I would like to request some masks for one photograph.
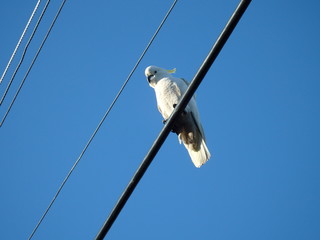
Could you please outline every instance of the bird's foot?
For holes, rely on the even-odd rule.
[[[183,110],[182,114],[184,117],[187,113],[185,110]],[[177,105],[178,104],[173,104],[173,107],[174,109]]]
[[[161,121],[163,122],[161,123],[165,124],[166,124],[166,123],[168,119],[165,119]],[[173,129],[171,129],[171,132],[175,133],[177,132]]]

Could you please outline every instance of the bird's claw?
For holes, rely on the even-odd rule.
[[[183,116],[187,114],[187,113],[184,109],[182,113]],[[173,104],[173,108],[175,108],[177,105],[178,104]]]
[[[166,123],[168,119],[165,119],[161,121],[163,122],[161,123],[165,124],[166,124]],[[171,129],[171,132],[175,133],[177,132],[173,129]]]

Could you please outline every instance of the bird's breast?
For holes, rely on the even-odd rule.
[[[181,95],[180,90],[175,82],[172,81],[168,79],[161,79],[157,84],[155,88],[155,90],[157,101],[158,107],[164,118],[167,119],[170,115],[174,109],[173,105],[178,103],[179,100]]]

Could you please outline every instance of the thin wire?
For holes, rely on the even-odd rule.
[[[64,0],[60,6],[57,13],[54,18],[46,34],[31,63],[28,69],[13,98],[13,99],[10,104],[0,123],[0,126],[1,128],[6,119],[17,97],[20,92],[21,88],[22,88],[24,83],[32,68],[37,58],[51,31],[66,1],[67,0]],[[47,7],[47,4],[49,4],[50,0],[49,0],[46,5],[45,8]],[[44,10],[43,13],[45,10],[44,8]]]
[[[149,48],[168,17],[176,4],[178,0],[175,0],[163,19],[162,21],[149,42],[141,55],[134,66],[124,83],[118,92],[116,96],[112,102],[101,120],[88,141],[84,148],[65,178],[51,201],[49,205],[40,219],[38,223],[34,229],[28,240],[32,240],[31,239],[37,230],[50,209],[61,191],[67,181],[84,154],[95,136],[99,130],[103,123],[119,97],[135,71]]]
[[[24,59],[25,55],[32,40],[34,36],[43,17],[43,16],[45,13],[50,2],[50,0],[48,0],[45,5],[43,10],[34,28],[32,33],[27,42],[21,57],[19,62],[11,78],[3,95],[0,101],[0,105],[2,104],[6,96],[13,81]]]
[[[5,69],[0,79],[0,84],[1,84],[7,72],[8,68],[9,68],[14,57],[20,45],[22,40],[23,40],[25,34],[34,16],[35,12],[36,12],[41,1],[42,0],[38,0],[38,1],[28,21],[26,26],[25,27],[21,36],[13,52]]]

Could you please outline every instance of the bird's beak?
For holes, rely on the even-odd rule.
[[[152,75],[147,76],[147,79],[149,83],[151,82],[151,78],[155,75],[150,74]]]
[[[176,68],[175,68],[171,70],[165,70],[169,73],[175,73],[176,72]]]

